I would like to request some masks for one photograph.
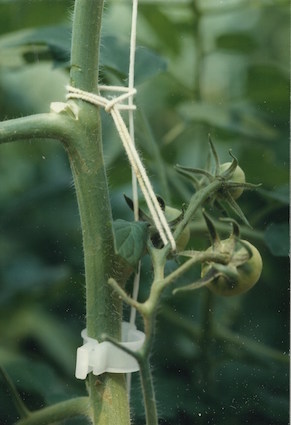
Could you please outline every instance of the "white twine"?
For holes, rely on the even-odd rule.
[[[102,106],[107,112],[111,114],[133,170],[139,183],[142,192],[144,196],[154,222],[161,239],[164,244],[170,243],[173,251],[176,251],[176,244],[169,226],[157,199],[144,167],[137,151],[131,139],[130,135],[121,115],[118,109],[135,109],[134,104],[132,106],[120,103],[136,93],[136,89],[130,89],[125,93],[110,100],[102,96],[98,95],[75,88],[71,86],[67,86],[68,93],[67,95],[67,99],[80,99],[96,106]]]
[[[132,18],[131,25],[130,48],[129,66],[128,83],[128,89],[134,89],[135,77],[135,60],[136,46],[137,24],[138,0],[133,0],[132,5]],[[132,173],[132,191],[133,201],[134,217],[135,221],[139,221],[139,203],[138,194],[137,177],[134,171],[133,167],[131,167]],[[141,267],[141,260],[138,264],[137,270],[134,276],[133,285],[132,298],[137,301],[139,290],[140,285]],[[129,125],[129,132],[132,144],[135,146],[135,137],[134,118],[133,111],[132,109],[128,111]],[[130,318],[129,320],[130,326],[134,327],[136,319],[136,309],[131,305],[130,312]],[[127,373],[127,389],[128,397],[130,400],[131,386],[131,373]],[[133,106],[133,96],[130,96],[128,100],[128,106],[131,107]]]

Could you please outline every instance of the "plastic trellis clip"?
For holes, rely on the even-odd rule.
[[[85,328],[81,333],[83,340],[83,345],[77,349],[77,358],[75,375],[77,379],[86,379],[88,373],[93,372],[93,374],[97,376],[106,372],[115,373],[129,373],[139,371],[139,365],[135,358],[110,342],[106,341],[100,343],[96,340],[87,336],[87,331]],[[142,345],[145,339],[145,334],[142,332],[137,330],[134,325],[123,321],[122,326],[122,342],[119,344],[132,351],[137,351]]]

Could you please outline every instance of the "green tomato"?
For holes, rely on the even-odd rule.
[[[217,295],[226,296],[238,295],[246,292],[254,286],[260,277],[263,265],[261,256],[256,247],[255,247],[247,241],[243,240],[242,242],[249,247],[252,253],[252,257],[246,260],[244,260],[248,254],[246,248],[236,240],[233,250],[233,240],[230,238],[221,241],[218,251],[222,253],[231,253],[231,259],[227,267],[230,273],[227,277],[222,275],[207,284],[208,288]],[[211,267],[216,265],[213,263],[206,263],[202,265],[201,277],[204,277]],[[235,278],[231,279],[231,273],[237,277]],[[206,252],[214,249],[211,246]],[[231,246],[233,251],[232,255],[230,250]]]
[[[238,183],[245,183],[245,174],[241,167],[237,166],[233,174],[230,179],[230,180],[235,182]],[[233,188],[229,190],[231,194],[233,198],[234,199],[238,199],[241,195],[243,192],[243,188]],[[225,172],[230,166],[232,162],[228,162],[221,164],[219,169],[220,173],[221,173]]]
[[[190,237],[190,227],[186,226],[177,240],[176,243],[177,252],[183,251],[189,241]],[[165,210],[164,212],[167,220],[171,225],[171,222],[175,220],[180,216],[181,216],[181,212],[177,209],[167,206],[165,206]]]

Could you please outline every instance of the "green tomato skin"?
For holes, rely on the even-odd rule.
[[[248,245],[251,250],[253,254],[251,258],[241,265],[237,266],[236,268],[238,275],[238,281],[231,281],[225,277],[221,276],[210,282],[207,286],[211,291],[217,295],[224,296],[231,296],[243,294],[249,290],[256,284],[260,277],[263,265],[262,259],[260,254],[256,247],[255,247],[247,241],[244,240],[243,242]],[[205,263],[202,267],[201,277],[203,277],[213,264],[209,263]],[[235,252],[234,256],[245,252],[245,249],[241,246],[239,250]],[[223,246],[228,244],[229,239],[221,242],[223,251]],[[236,267],[231,264],[230,260],[230,267]],[[212,247],[207,249],[212,251]]]
[[[233,181],[237,183],[245,183],[245,174],[241,167],[237,166],[230,180]],[[238,199],[241,195],[242,194],[244,189],[242,188],[233,188],[229,190],[233,198],[234,199]],[[231,163],[232,162],[227,162],[222,164],[221,164],[219,169],[221,174],[222,173],[224,172],[230,167]]]
[[[176,242],[176,248],[177,252],[183,251],[188,243],[190,238],[190,230],[189,226],[186,226],[179,237]],[[176,219],[181,215],[181,211],[177,209],[167,206],[165,208],[165,216],[168,222],[170,222]]]

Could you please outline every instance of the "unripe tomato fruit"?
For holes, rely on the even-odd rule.
[[[227,296],[238,295],[246,292],[254,286],[260,277],[263,265],[261,256],[256,247],[255,247],[247,241],[243,240],[242,242],[248,246],[252,253],[252,257],[241,264],[240,258],[246,255],[247,251],[245,247],[237,241],[235,243],[235,248],[228,266],[230,271],[232,270],[237,272],[237,279],[232,280],[228,277],[224,276],[220,276],[207,284],[208,288],[217,295]],[[219,252],[224,253],[229,252],[230,242],[231,238],[229,238],[220,242]],[[202,265],[201,277],[203,277],[210,269],[213,265],[215,268],[215,263],[206,263]],[[205,251],[213,251],[212,246]]]
[[[233,181],[237,183],[245,183],[245,174],[243,170],[242,170],[240,166],[237,166],[233,174],[229,180]],[[233,199],[238,199],[243,192],[243,188],[231,188],[230,190],[231,196],[232,194]],[[230,167],[231,163],[232,162],[228,162],[221,164],[219,168],[220,174],[224,172]]]
[[[182,251],[184,250],[190,238],[190,230],[189,226],[186,226],[179,237],[176,242],[176,246],[177,252]],[[167,206],[165,206],[165,210],[164,213],[167,220],[170,223],[175,220],[180,216],[181,216],[181,212],[177,209]]]

